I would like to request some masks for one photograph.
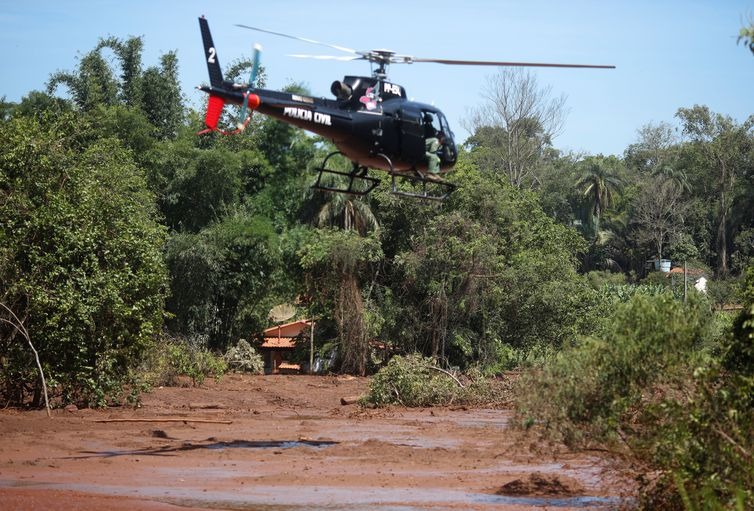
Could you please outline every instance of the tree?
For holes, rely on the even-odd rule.
[[[20,117],[0,125],[0,298],[22,322],[33,340],[46,374],[60,386],[63,401],[102,405],[116,396],[155,335],[161,330],[167,279],[162,254],[166,231],[157,221],[153,195],[148,191],[142,172],[134,164],[129,153],[113,138],[98,139],[80,114],[69,113],[43,123],[34,118]],[[33,400],[38,400],[38,380],[34,375],[34,362],[5,326],[0,331],[0,386],[6,399],[23,403],[26,387],[34,389]]]
[[[672,165],[674,149],[680,141],[674,128],[668,122],[661,122],[657,124],[650,123],[641,127],[638,131],[639,140],[627,148],[625,157],[627,165],[645,173],[655,173],[660,169]]]
[[[169,324],[172,330],[209,347],[223,349],[239,338],[245,338],[264,329],[268,311],[275,301],[269,297],[275,286],[271,278],[277,266],[277,250],[278,238],[269,219],[238,212],[227,216],[197,233],[177,233],[167,242],[166,259],[171,275],[171,295],[167,303],[167,309],[173,317]]]
[[[748,27],[742,27],[739,33],[738,42],[741,43],[741,42],[750,49],[753,55],[754,53],[754,21],[751,21]]]
[[[76,71],[59,71],[51,75],[47,85],[47,91],[50,95],[61,85],[66,86],[75,106],[84,111],[91,111],[97,107],[122,105],[142,112],[156,129],[157,138],[174,138],[183,119],[183,105],[178,78],[178,66],[176,53],[170,52],[160,56],[160,67],[151,67],[144,71],[141,64],[143,42],[141,38],[132,37],[124,41],[114,37],[101,39],[96,47],[82,57]],[[120,63],[121,75],[116,77],[102,53],[105,48],[112,50]]]
[[[730,216],[737,186],[742,173],[752,165],[751,157],[754,140],[751,133],[754,126],[754,114],[738,125],[731,117],[712,113],[708,107],[697,105],[691,108],[680,108],[676,115],[683,123],[683,132],[690,140],[694,148],[699,151],[701,164],[715,173],[715,178],[708,183],[716,196],[716,244],[718,263],[718,272],[724,275],[728,273]]]
[[[564,118],[565,96],[550,99],[551,87],[540,88],[533,73],[516,68],[507,68],[488,78],[484,95],[484,105],[473,112],[468,128],[472,135],[468,142],[473,158],[482,170],[488,172],[500,172],[507,176],[511,184],[518,188],[534,186],[537,182],[536,175],[537,165],[546,148],[552,145],[552,140],[561,130]]]
[[[683,231],[685,213],[688,205],[682,200],[682,191],[677,183],[671,179],[655,177],[644,183],[634,205],[632,220],[636,230],[636,235],[639,242],[650,244],[656,259],[662,259],[666,250],[666,246],[679,238]]]
[[[360,282],[368,272],[369,264],[381,260],[383,255],[379,242],[375,237],[362,237],[353,231],[329,229],[317,229],[309,240],[299,249],[300,264],[307,273],[307,290],[314,303],[313,307],[333,318],[337,326],[339,337],[341,368],[343,372],[361,375],[366,374],[368,351],[368,330],[365,318],[364,298],[362,294]]]
[[[575,272],[578,257],[585,247],[582,239],[573,229],[560,225],[542,211],[536,196],[514,188],[503,174],[483,174],[463,159],[456,167],[454,179],[460,188],[437,210],[409,233],[406,249],[395,254],[392,273],[384,284],[390,291],[386,304],[396,310],[382,331],[387,339],[400,339],[402,349],[408,352],[418,350],[427,355],[444,356],[449,364],[464,366],[476,364],[486,367],[505,366],[505,354],[517,349],[525,350],[535,346],[558,346],[577,334],[590,302],[586,285]],[[395,235],[385,229],[384,236],[391,238]]]
[[[369,197],[360,195],[328,192],[319,192],[315,198],[324,199],[313,222],[320,227],[337,227],[349,231],[354,231],[363,237],[370,231],[379,229],[379,223],[370,205]],[[325,175],[321,184],[333,188],[347,188],[348,178],[334,175]],[[349,165],[349,162],[340,162],[345,165]],[[354,186],[358,187],[360,183],[356,182]]]
[[[592,221],[595,237],[600,233],[600,220],[604,212],[613,202],[615,194],[619,193],[623,187],[623,182],[617,173],[618,162],[614,159],[606,159],[602,157],[591,157],[584,160],[581,164],[582,172],[575,186],[583,189],[583,195],[589,200]]]

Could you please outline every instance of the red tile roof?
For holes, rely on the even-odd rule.
[[[687,274],[690,276],[699,276],[705,274],[705,270],[691,268],[687,268]],[[678,274],[683,275],[684,271],[683,267],[674,267],[668,272],[671,274]]]
[[[291,337],[265,337],[263,342],[261,346],[263,348],[295,348],[295,338]]]

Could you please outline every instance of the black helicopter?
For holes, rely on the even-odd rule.
[[[210,96],[205,118],[206,129],[201,132],[220,131],[218,124],[224,105],[241,105],[237,128],[225,134],[243,131],[253,110],[317,134],[332,141],[338,151],[329,154],[320,166],[314,188],[328,191],[364,195],[379,185],[379,180],[367,174],[370,168],[388,171],[392,179],[392,192],[401,195],[442,201],[455,189],[455,185],[439,177],[456,164],[458,153],[453,133],[443,113],[437,107],[408,100],[404,87],[386,80],[388,64],[423,62],[457,65],[564,67],[591,68],[611,68],[615,66],[477,61],[419,58],[398,54],[389,50],[360,51],[245,25],[236,26],[329,47],[352,55],[348,56],[324,56],[294,55],[298,57],[345,60],[366,60],[377,66],[371,77],[347,76],[331,85],[334,100],[252,87],[259,64],[259,48],[255,46],[254,63],[249,84],[239,84],[224,80],[207,20],[202,16],[199,20],[211,85],[199,87]],[[352,167],[350,173],[327,168],[328,160],[339,153],[351,161]],[[347,185],[341,188],[325,185],[322,180],[324,173],[347,177]],[[410,187],[400,186],[408,180]]]

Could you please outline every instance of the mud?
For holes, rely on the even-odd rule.
[[[201,388],[160,388],[144,396],[141,408],[120,407],[103,410],[55,410],[52,420],[39,411],[0,410],[0,509],[117,510],[225,509],[240,510],[452,510],[619,509],[630,505],[634,490],[631,474],[613,460],[587,453],[570,452],[561,446],[542,442],[510,427],[512,413],[508,410],[435,408],[429,409],[392,408],[372,410],[340,405],[340,398],[364,393],[368,381],[361,378],[227,375],[220,383],[210,382]],[[97,422],[115,419],[147,419],[151,422]]]

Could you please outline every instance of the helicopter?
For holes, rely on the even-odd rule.
[[[199,22],[211,84],[198,87],[209,96],[205,119],[206,128],[200,134],[216,131],[226,134],[235,134],[243,131],[255,111],[316,134],[331,141],[338,150],[328,154],[316,169],[317,175],[313,189],[357,195],[366,195],[379,185],[380,180],[369,174],[369,169],[386,170],[391,177],[392,192],[397,195],[442,201],[457,187],[442,177],[457,161],[458,151],[453,133],[442,111],[435,106],[409,100],[405,88],[388,80],[387,69],[390,64],[432,63],[458,65],[590,68],[615,68],[608,65],[535,63],[417,58],[385,49],[361,51],[246,25],[238,27],[324,46],[349,54],[340,56],[318,55],[292,55],[298,57],[334,60],[364,60],[375,66],[371,76],[347,76],[332,83],[330,89],[335,99],[318,98],[306,95],[262,89],[253,86],[258,70],[261,47],[255,46],[251,75],[248,83],[235,83],[224,79],[207,19],[201,15]],[[226,131],[218,127],[224,106],[230,104],[240,107],[235,129]],[[328,167],[331,158],[340,154],[351,162],[350,172]],[[343,186],[330,185],[323,177],[329,174],[345,178]]]

